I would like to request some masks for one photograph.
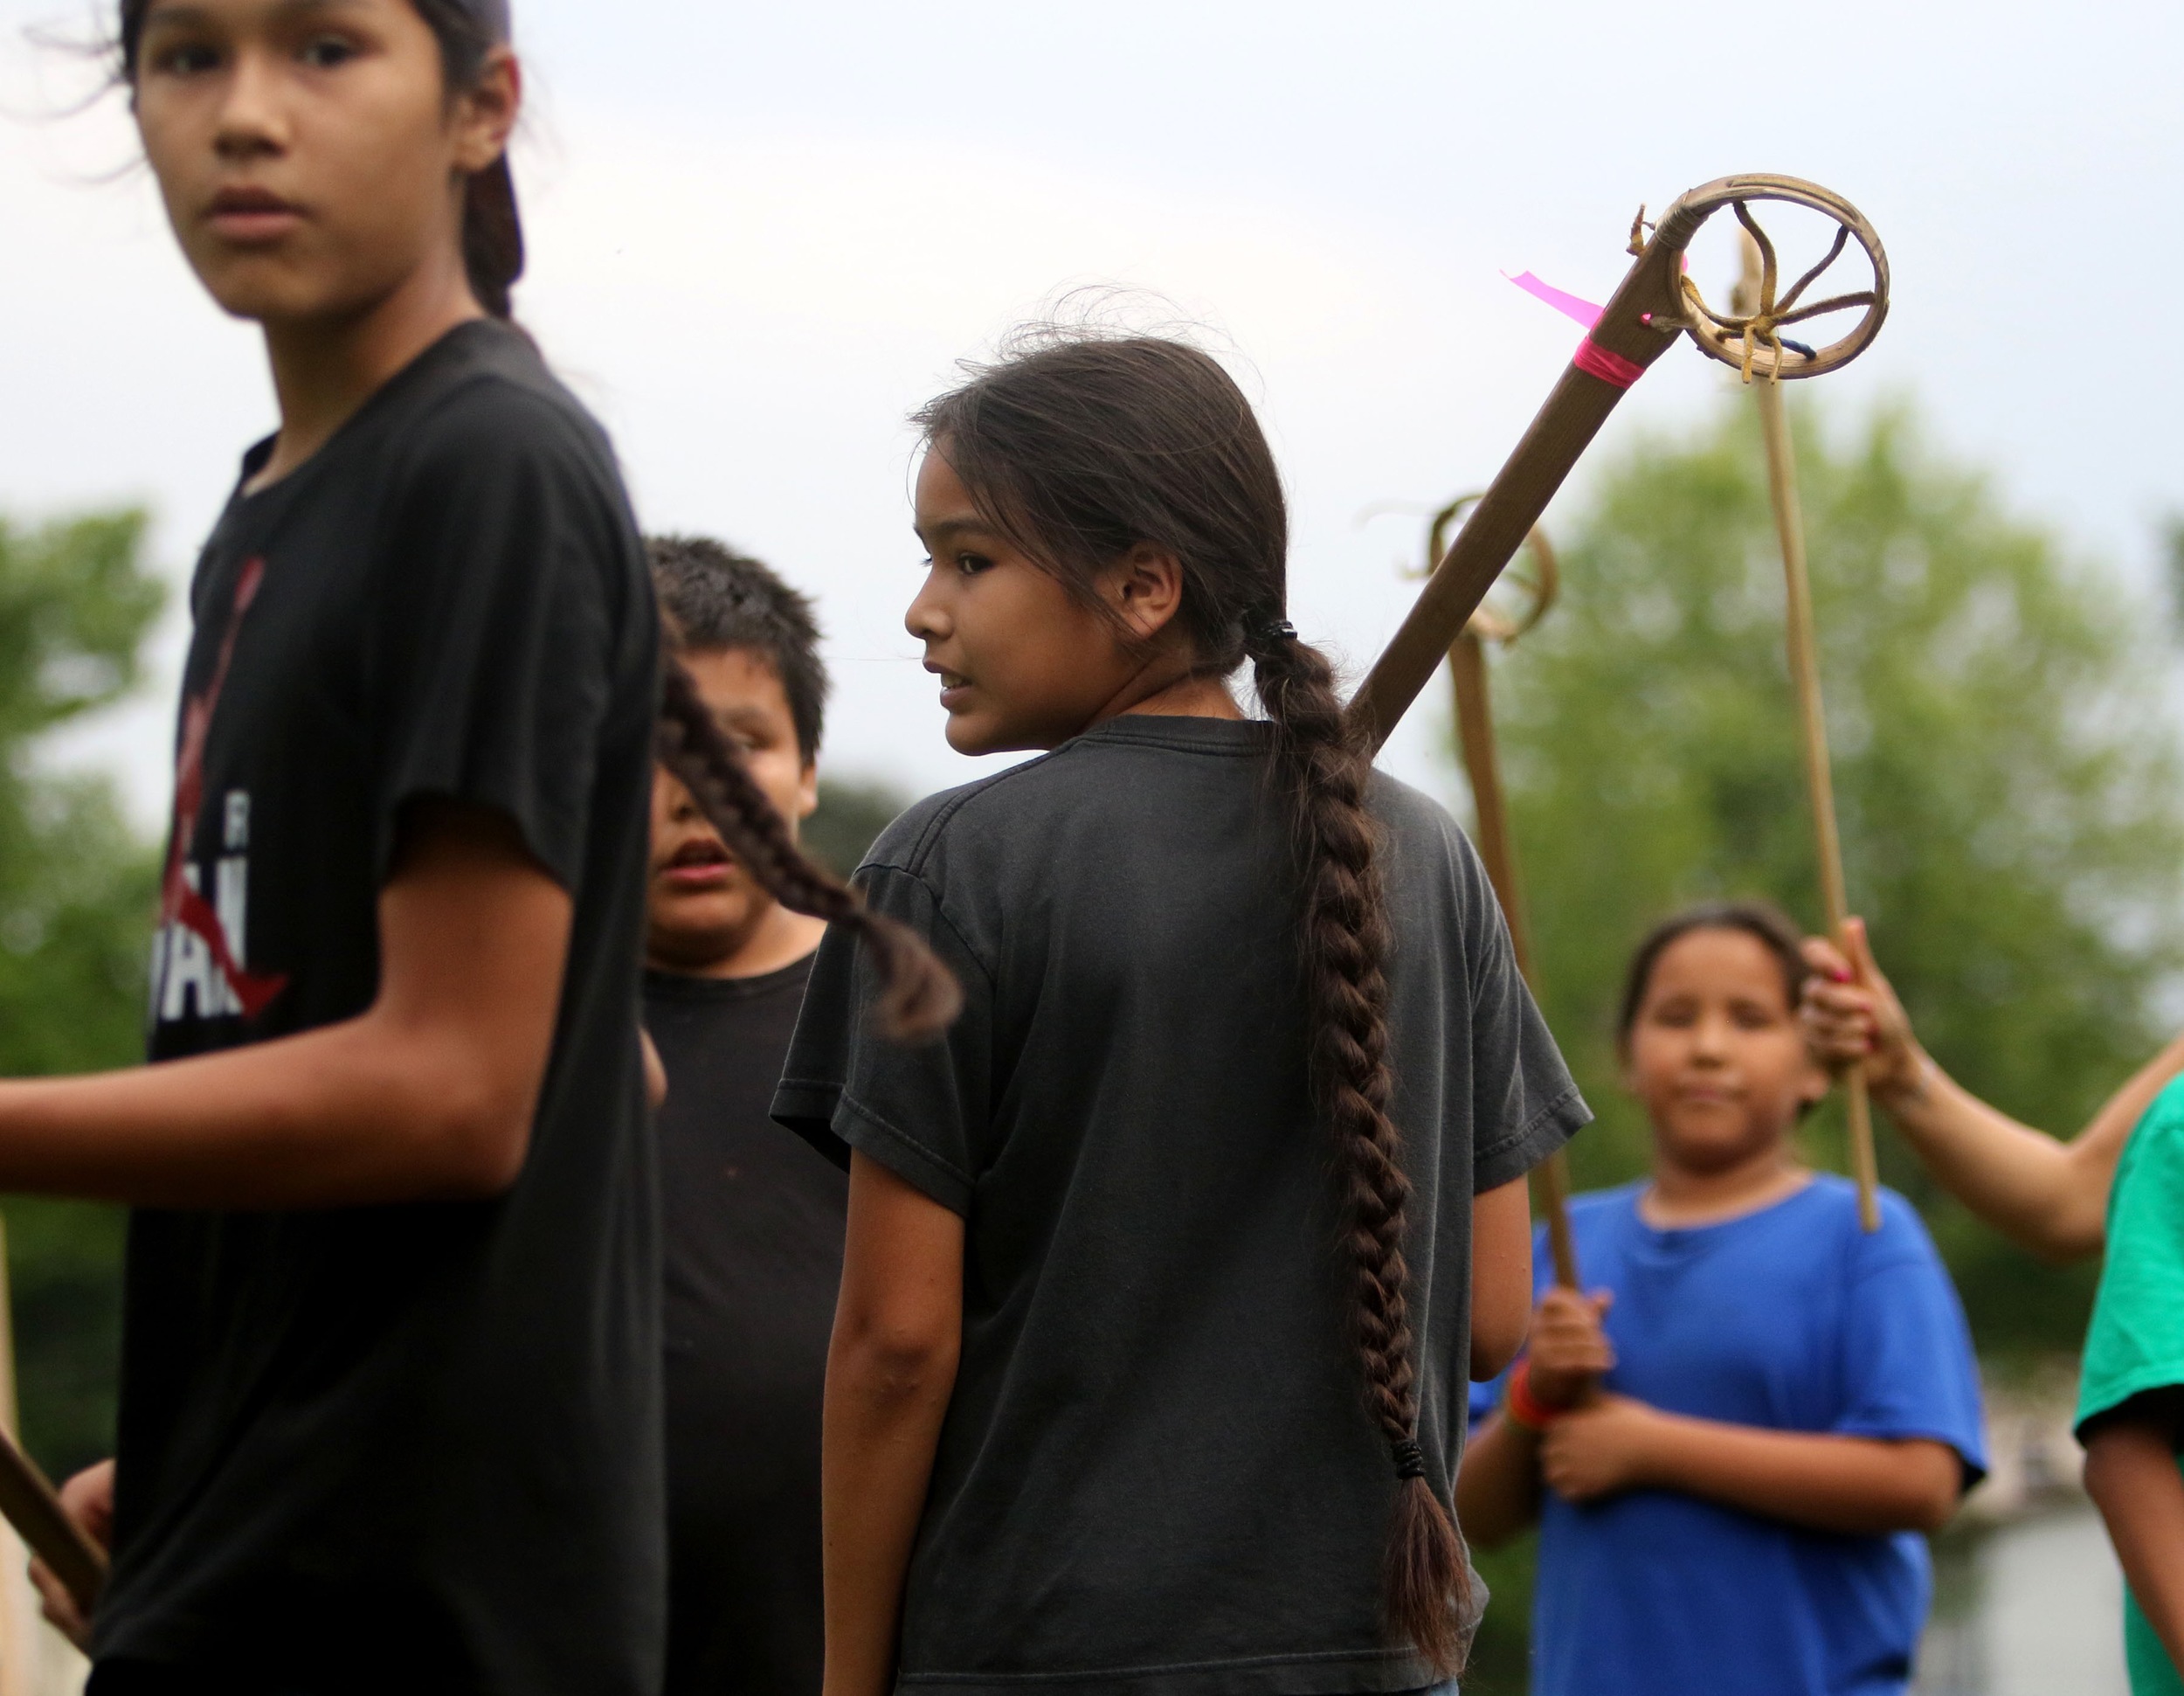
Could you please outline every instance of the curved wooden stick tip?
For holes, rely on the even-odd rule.
[[[1792,177],[1753,175],[1720,179],[1683,196],[1663,218],[1655,241],[1674,241],[1679,253],[1711,214],[1727,204],[1760,251],[1763,273],[1758,298],[1724,315],[1709,305],[1690,277],[1679,267],[1676,317],[1703,353],[1740,370],[1746,379],[1800,379],[1839,369],[1863,353],[1878,334],[1889,309],[1891,273],[1877,232],[1850,202],[1816,184]],[[1773,201],[1798,205],[1834,220],[1837,236],[1824,257],[1778,298],[1779,271],[1773,245],[1750,209],[1753,202]],[[1805,303],[1805,293],[1841,256],[1855,239],[1872,267],[1873,287]],[[1780,336],[1782,328],[1856,308],[1864,308],[1857,323],[1846,335],[1823,347],[1809,348]]]
[[[1482,603],[1472,614],[1464,630],[1482,640],[1501,647],[1510,646],[1538,624],[1554,606],[1560,592],[1559,562],[1542,525],[1535,524],[1522,544],[1531,556],[1534,569],[1532,581],[1522,585],[1526,592],[1520,609],[1512,615]],[[1482,495],[1477,492],[1459,496],[1435,513],[1429,530],[1426,570],[1429,575],[1447,555],[1454,530]]]

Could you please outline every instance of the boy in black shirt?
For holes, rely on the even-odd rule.
[[[823,1658],[819,1488],[820,1409],[827,1346],[840,1272],[847,1196],[846,1177],[767,1116],[824,923],[785,910],[732,860],[681,786],[661,771],[655,777],[644,1019],[668,1072],[669,1095],[657,1120],[665,1204],[665,1326],[670,1521],[669,1696],[754,1693],[817,1696]],[[816,758],[827,685],[810,603],[763,565],[705,539],[669,538],[649,543],[655,583],[681,659],[791,828],[816,806]]]

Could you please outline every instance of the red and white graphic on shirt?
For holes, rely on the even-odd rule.
[[[217,866],[218,904],[202,893],[198,869],[188,858],[204,793],[204,757],[211,726],[230,669],[241,624],[262,583],[266,562],[254,557],[243,566],[212,676],[203,692],[185,697],[175,787],[174,825],[162,885],[159,961],[155,990],[156,1017],[169,1020],[184,1016],[184,1002],[194,989],[197,1016],[238,1012],[253,1017],[286,987],[287,976],[252,974],[240,959],[245,930],[247,857],[223,858]],[[239,790],[226,797],[223,846],[233,850],[247,848],[249,797]]]

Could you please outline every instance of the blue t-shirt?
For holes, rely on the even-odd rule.
[[[1985,1471],[1980,1401],[1968,1331],[1955,1291],[1918,1218],[1899,1195],[1883,1192],[1882,1229],[1863,1232],[1851,1185],[1825,1174],[1793,1196],[1746,1217],[1698,1229],[1655,1230],[1639,1217],[1637,1185],[1577,1198],[1572,1220],[1585,1287],[1614,1293],[1606,1326],[1619,1360],[1605,1388],[1678,1414],[1777,1429],[1942,1441],[1963,1459],[1966,1487]],[[1533,1626],[1534,1696],[1686,1696],[1697,1690],[1748,1696],[1889,1696],[1904,1690],[1932,1590],[1925,1540],[1915,1533],[1866,1537],[1812,1532],[1679,1493],[1638,1490],[1581,1508],[1545,1491]],[[1475,1419],[1494,1406],[1499,1385],[1474,1394]],[[1544,1249],[1536,1256],[1543,1291],[1550,1276]]]

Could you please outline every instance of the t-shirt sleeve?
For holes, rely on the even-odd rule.
[[[1503,914],[1475,849],[1458,834],[1457,872],[1464,909],[1471,1014],[1470,1041],[1475,1194],[1484,1193],[1520,1178],[1562,1146],[1593,1118],[1520,972]]]
[[[2170,1084],[2149,1108],[2125,1146],[2109,1202],[2106,1256],[2083,1355],[2077,1421],[2082,1436],[2086,1423],[2146,1392],[2184,1384],[2184,1080]]]
[[[646,589],[634,559],[633,530],[604,448],[543,396],[489,381],[453,394],[422,429],[390,493],[380,565],[366,614],[368,723],[377,786],[376,862],[384,878],[390,867],[403,804],[425,795],[479,803],[511,818],[529,849],[561,884],[573,890],[581,877],[591,791],[619,654]]]
[[[1968,1326],[1952,1283],[1922,1223],[1901,1196],[1883,1194],[1882,1229],[1870,1236],[1861,1230],[1853,1247],[1845,1341],[1843,1412],[1832,1429],[1842,1435],[1893,1439],[1925,1438],[1946,1444],[1959,1456],[1966,1490],[1986,1474],[1987,1460],[1977,1367]]]
[[[943,1037],[916,1045],[892,1042],[879,1033],[869,1016],[880,986],[867,952],[840,927],[831,929],[819,952],[772,1109],[772,1117],[846,1167],[852,1149],[864,1153],[946,1208],[967,1215],[985,1153],[979,1143],[990,1123],[992,976],[945,916],[931,888],[910,871],[883,865],[864,868],[857,880],[873,910],[903,924],[923,938],[955,974],[964,992],[964,1010]]]

